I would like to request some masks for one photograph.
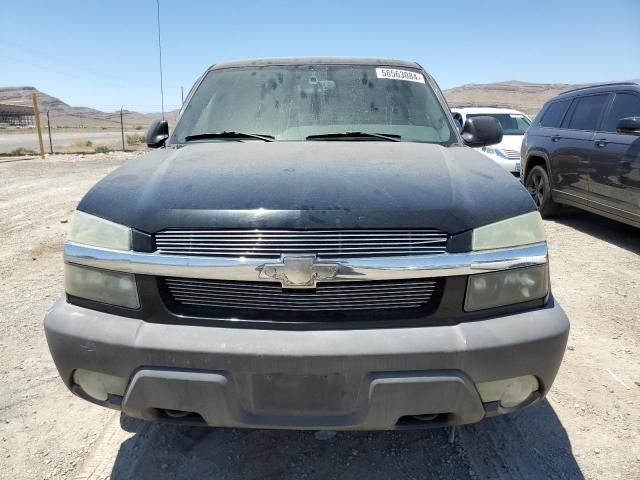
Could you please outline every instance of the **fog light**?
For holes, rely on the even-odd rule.
[[[73,379],[74,383],[80,386],[85,393],[97,400],[106,401],[109,394],[113,394],[123,396],[126,388],[127,382],[126,378],[80,369],[74,371]]]
[[[521,404],[527,400],[533,392],[539,391],[539,384],[537,378],[529,375],[488,382],[484,382],[476,384],[477,389],[484,404],[485,403],[499,401],[502,408],[512,408]]]
[[[510,408],[515,407],[527,400],[533,392],[538,391],[538,382],[536,378],[532,376],[525,376],[513,380],[503,392],[500,401],[500,405],[504,408]]]

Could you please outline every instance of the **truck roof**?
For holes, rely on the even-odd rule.
[[[514,109],[506,108],[477,106],[479,107],[452,107],[449,109],[453,112],[459,112],[467,114],[487,114],[491,113],[500,114],[508,114],[525,115],[524,113]]]
[[[401,60],[384,58],[368,57],[284,57],[280,58],[275,58],[253,59],[225,62],[212,65],[209,70],[227,68],[278,65],[356,65],[379,66],[390,66],[410,68],[422,68],[416,62],[412,62]]]
[[[590,90],[605,89],[616,89],[626,87],[640,87],[640,85],[633,81],[628,81],[626,82],[615,82],[603,83],[588,85],[576,88],[562,92],[557,96],[563,96],[575,93],[576,92],[582,93],[584,91]]]

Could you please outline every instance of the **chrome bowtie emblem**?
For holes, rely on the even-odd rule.
[[[284,288],[315,288],[318,281],[330,281],[334,280],[339,269],[340,265],[336,263],[315,263],[315,257],[311,256],[297,257],[288,256],[283,258],[281,263],[263,265],[260,270],[260,278],[278,280]]]

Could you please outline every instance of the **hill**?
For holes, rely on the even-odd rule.
[[[482,84],[467,84],[443,91],[450,106],[493,106],[520,110],[533,118],[547,100],[565,91],[584,86],[589,84],[570,84],[556,83],[550,84],[515,81],[510,81]],[[639,84],[640,80],[630,80]]]
[[[515,81],[510,81],[482,84],[467,84],[443,91],[449,106],[493,106],[517,109],[533,117],[547,100],[559,93],[585,85],[556,83],[550,84]],[[38,90],[30,85],[20,87],[0,87],[0,103],[31,105],[31,95],[34,91],[38,97],[40,113],[44,116],[49,109],[53,127],[110,128],[120,128],[120,111],[106,112],[91,108],[70,106],[61,100]],[[142,113],[125,110],[124,117],[126,128],[146,127],[154,120],[160,117],[159,113]],[[174,123],[179,111],[175,110],[164,114],[170,123]],[[633,80],[639,84],[640,80]]]
[[[493,106],[520,110],[533,118],[547,100],[565,91],[584,86],[580,84],[566,84],[556,83],[552,84],[532,83],[517,81],[507,81],[485,84],[467,84],[443,91],[450,106]]]
[[[50,111],[51,127],[94,128],[120,128],[120,111],[106,112],[87,107],[79,107],[71,106],[59,99],[38,90],[31,86],[21,86],[19,87],[0,87],[0,103],[32,106],[31,96],[34,91],[37,95],[39,108],[43,122],[46,121],[46,112]],[[152,121],[160,117],[160,113],[141,113],[127,110],[123,110],[124,123],[127,128],[133,128],[137,126],[147,127]],[[172,123],[177,116],[178,110],[165,113],[165,117]]]

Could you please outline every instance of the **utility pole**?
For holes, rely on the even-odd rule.
[[[121,130],[122,146],[122,150],[125,151],[125,142],[124,135],[123,116],[123,106],[121,106],[120,115]]]
[[[53,154],[53,151],[51,134],[50,119],[49,111],[48,109],[46,113],[47,117],[47,123],[49,140],[50,148],[50,154]]]
[[[184,88],[185,87],[181,86],[181,105],[184,104]]]
[[[41,124],[35,91],[32,95],[32,100],[35,119],[38,136],[40,153],[40,157],[44,160],[44,147],[42,137]]]
[[[158,37],[159,59],[160,82],[161,100],[161,117],[164,121],[164,105],[163,82],[162,54],[161,43],[160,16],[160,5],[159,0],[156,0],[157,6],[157,23]]]

